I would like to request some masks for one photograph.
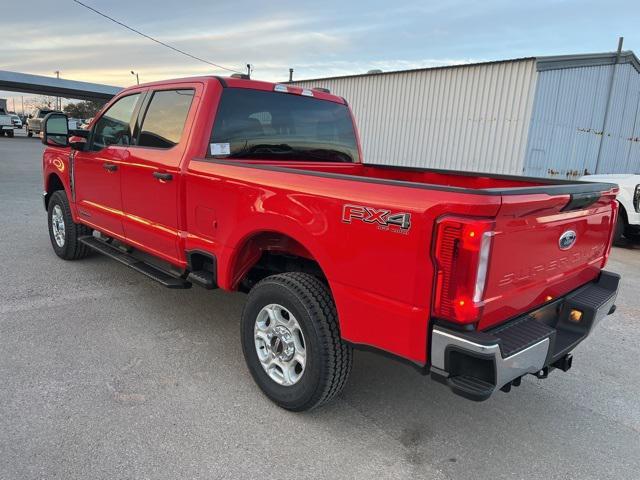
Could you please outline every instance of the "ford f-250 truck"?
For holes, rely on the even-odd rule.
[[[353,118],[346,101],[327,92],[237,78],[202,77],[146,84],[123,90],[95,117],[89,129],[69,133],[65,115],[49,114],[44,125],[44,201],[53,251],[63,259],[74,261],[96,250],[172,288],[198,286],[249,293],[241,318],[241,342],[248,369],[263,392],[281,407],[299,412],[325,403],[341,391],[351,370],[353,346],[371,348],[402,358],[466,398],[483,401],[498,389],[507,391],[529,373],[544,379],[552,369],[569,370],[573,351],[602,318],[613,311],[620,276],[603,270],[609,256],[617,209],[615,185],[383,166],[364,163]]]

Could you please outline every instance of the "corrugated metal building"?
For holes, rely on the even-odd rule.
[[[366,163],[373,163],[539,176],[571,177],[587,173],[640,173],[640,63],[633,52],[527,58],[475,64],[296,81],[292,83],[309,88],[324,87],[348,100],[358,121]]]

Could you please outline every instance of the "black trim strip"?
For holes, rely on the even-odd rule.
[[[589,182],[577,180],[552,179],[540,177],[531,177],[502,174],[496,174],[484,172],[464,171],[431,168],[407,167],[392,165],[386,165],[367,163],[362,164],[367,167],[373,167],[392,170],[404,170],[416,172],[427,172],[458,176],[474,176],[513,181],[525,182],[530,181],[552,187],[558,187],[562,186],[567,187],[579,187],[579,192],[565,191],[561,193],[553,191],[553,195],[588,192],[599,192],[606,191],[612,188],[617,188],[616,184],[605,182]],[[492,192],[501,190],[503,194],[540,193],[538,192],[532,192],[531,189],[538,189],[543,187],[537,186],[531,187],[509,187],[499,188],[477,189]],[[520,192],[508,193],[514,189],[526,189],[526,192]],[[590,185],[595,186],[595,188],[589,188]],[[477,191],[474,188],[468,190]],[[452,187],[455,188],[463,188],[461,187]]]
[[[593,204],[599,200],[601,195],[597,192],[591,192],[587,193],[583,193],[571,194],[569,202],[563,207],[562,211],[580,210],[588,207]]]
[[[227,84],[224,78],[219,76],[214,76],[220,83],[223,88],[227,88]]]
[[[210,158],[194,158],[193,161],[256,169],[286,173],[293,173],[302,175],[362,182],[367,183],[406,187],[418,189],[442,191],[491,196],[504,195],[542,194],[553,195],[560,195],[593,192],[603,192],[618,186],[614,184],[543,179],[532,177],[524,177],[488,174],[473,172],[464,172],[445,170],[423,169],[412,167],[404,167],[386,166],[371,164],[362,164],[368,167],[403,169],[417,171],[444,173],[452,175],[471,176],[481,176],[490,178],[507,179],[545,183],[545,186],[519,187],[513,187],[478,189],[431,184],[424,184],[400,180],[380,179],[346,174],[322,172],[270,165],[252,164],[235,161]]]

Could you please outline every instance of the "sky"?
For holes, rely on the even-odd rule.
[[[624,50],[640,50],[640,7],[637,1],[515,0],[486,0],[479,2],[456,0],[411,1],[349,0],[277,1],[240,0],[228,1],[195,0],[115,1],[82,0],[87,4],[145,33],[201,58],[240,71],[245,71],[247,62],[253,66],[252,78],[273,81],[287,81],[289,68],[294,68],[294,79],[363,73],[371,69],[395,70],[523,57],[609,51],[615,50],[618,36],[625,36]],[[181,55],[133,33],[69,0],[32,0],[28,2],[6,2],[2,10],[3,25],[0,44],[0,69],[52,76],[58,69],[62,78],[125,86],[135,83],[131,70],[139,72],[141,82],[186,76],[230,73]],[[20,94],[0,91],[0,99]]]

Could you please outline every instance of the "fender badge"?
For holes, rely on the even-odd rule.
[[[411,214],[403,212],[397,213],[393,213],[389,210],[385,209],[378,209],[366,206],[345,204],[343,207],[342,218],[343,223],[351,224],[354,219],[369,224],[376,224],[378,229],[407,234],[411,226]]]

